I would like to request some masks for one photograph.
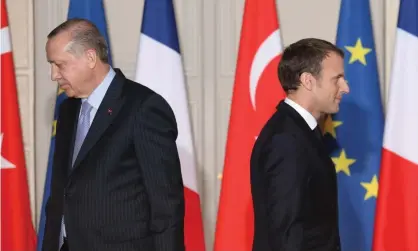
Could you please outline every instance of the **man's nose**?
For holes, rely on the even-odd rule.
[[[56,66],[52,65],[51,68],[51,79],[52,81],[56,81],[60,79],[61,77],[61,75],[58,68]]]
[[[347,80],[344,79],[341,90],[342,90],[343,94],[348,94],[350,91],[349,85]]]

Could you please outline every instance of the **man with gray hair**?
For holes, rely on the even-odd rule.
[[[113,69],[108,63],[108,49],[106,41],[94,24],[84,19],[71,19],[59,25],[48,36],[46,47],[47,59],[51,66],[51,80],[56,81],[69,98],[62,103],[57,122],[56,141],[51,184],[51,194],[46,205],[46,220],[43,250],[47,251],[68,250],[92,250],[180,251],[184,250],[184,191],[179,158],[176,145],[177,125],[173,111],[167,102],[158,94],[140,84],[127,79],[119,69]]]

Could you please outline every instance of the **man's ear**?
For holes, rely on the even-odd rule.
[[[89,49],[85,51],[86,57],[88,62],[88,66],[92,69],[95,68],[98,59],[96,51],[93,49]]]
[[[312,90],[314,83],[315,80],[311,73],[305,72],[300,75],[300,80],[301,86],[302,86],[306,89],[310,91]]]

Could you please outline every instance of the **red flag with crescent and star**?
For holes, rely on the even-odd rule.
[[[253,210],[250,183],[250,158],[253,146],[258,135],[264,125],[276,109],[277,104],[284,98],[285,94],[279,82],[277,72],[282,50],[282,44],[275,0],[246,0],[245,4],[235,78],[224,165],[215,237],[214,251],[234,250],[247,251],[252,250],[253,232]]]
[[[21,250],[30,251],[36,249],[36,234],[32,223],[30,206],[28,185],[20,120],[17,93],[17,89],[13,61],[5,0],[1,0],[1,42],[0,46],[1,54],[1,134],[0,138],[1,156],[1,251],[12,251]]]

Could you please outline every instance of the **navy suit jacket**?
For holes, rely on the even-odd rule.
[[[295,109],[294,109],[283,101],[278,105],[277,110],[263,128],[256,141],[251,158],[251,184],[255,221],[254,230],[253,251],[303,251],[307,250],[328,251],[335,251],[340,249],[340,243],[338,225],[337,191],[336,174],[333,162],[330,158],[322,141],[308,125]]]
[[[185,250],[184,243],[184,190],[179,158],[176,145],[177,127],[175,116],[169,105],[162,97],[145,86],[126,79],[119,69],[115,69],[116,75],[110,85],[98,110],[73,167],[71,167],[75,136],[81,101],[75,98],[68,98],[62,103],[57,123],[56,144],[53,166],[51,186],[51,195],[46,206],[46,221],[43,250],[48,251],[58,251],[62,215],[64,215],[67,237],[70,250],[108,251],[181,251]]]

